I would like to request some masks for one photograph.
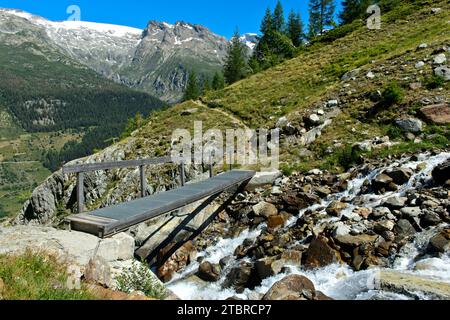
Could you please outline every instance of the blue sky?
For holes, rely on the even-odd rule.
[[[70,16],[66,12],[67,7],[71,5],[78,5],[81,10],[81,20],[88,21],[117,24],[135,27],[143,29],[149,20],[157,20],[172,23],[180,20],[192,23],[204,25],[216,33],[230,38],[237,26],[241,33],[258,32],[261,20],[268,5],[273,9],[278,0],[227,0],[223,1],[205,0],[197,0],[193,1],[185,0],[127,0],[123,1],[91,0],[0,0],[0,7],[20,9],[35,14],[39,15],[51,20],[65,20]],[[287,15],[291,8],[302,13],[303,18],[306,24],[308,13],[308,0],[281,0]]]

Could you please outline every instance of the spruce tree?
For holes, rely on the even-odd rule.
[[[299,47],[302,43],[304,38],[304,34],[303,29],[304,28],[300,13],[297,14],[292,10],[289,16],[288,21],[287,33],[292,42],[294,46]]]
[[[274,11],[272,19],[272,23],[271,23],[273,31],[281,33],[285,33],[285,24],[284,13],[282,5],[280,1],[278,1]]]
[[[207,92],[211,91],[211,81],[209,77],[210,76],[205,76],[202,83],[202,95],[206,94]]]
[[[334,0],[310,0],[309,5],[310,20],[309,21],[309,32],[308,36],[310,39],[323,34],[325,27],[330,26],[334,26],[334,21],[335,5]]]
[[[195,71],[193,71],[189,73],[189,75],[187,85],[185,90],[183,99],[184,101],[197,99],[200,95],[200,90],[197,76]]]
[[[219,90],[224,88],[225,86],[225,81],[222,72],[217,71],[214,76],[214,77],[212,81],[212,89],[215,90]]]
[[[271,30],[272,30],[272,14],[270,8],[267,8],[265,15],[261,23],[260,32],[261,30],[262,35],[266,34],[267,33]]]
[[[246,56],[246,48],[244,44],[240,41],[240,35],[238,31],[236,31],[232,39],[228,49],[226,60],[224,68],[224,76],[227,83],[230,84],[234,83],[246,77],[248,73],[248,66]]]
[[[359,18],[361,18],[365,15],[366,11],[366,10],[373,1],[369,0],[346,0],[342,2],[342,4],[343,8],[341,14],[340,12],[340,16],[341,24],[348,24]]]

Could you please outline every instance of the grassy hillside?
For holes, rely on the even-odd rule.
[[[404,136],[397,131],[393,123],[397,117],[408,115],[415,117],[423,99],[448,101],[450,85],[445,83],[433,89],[427,88],[427,83],[433,80],[433,67],[431,63],[436,49],[449,45],[450,23],[450,4],[445,1],[418,0],[404,2],[394,10],[382,16],[382,30],[369,30],[361,21],[339,28],[300,50],[297,57],[273,68],[232,85],[221,91],[209,93],[202,99],[202,103],[212,108],[200,108],[195,117],[179,120],[178,113],[193,107],[191,103],[186,103],[161,113],[135,136],[138,140],[142,137],[155,138],[161,136],[169,138],[173,128],[193,128],[193,121],[203,118],[215,117],[221,111],[238,120],[241,126],[246,125],[252,128],[273,128],[280,117],[285,116],[294,124],[300,125],[303,121],[303,116],[324,108],[324,104],[331,99],[339,99],[341,113],[314,144],[306,148],[296,143],[295,139],[282,141],[282,161],[292,169],[308,170],[311,166],[340,171],[345,164],[354,160],[349,148],[353,143],[378,136],[389,135],[401,143],[391,149],[374,152],[365,156],[386,156],[393,153],[442,147],[448,147],[449,135],[449,126],[426,126],[424,136],[428,138],[421,143],[405,142]],[[390,87],[398,89],[402,99],[383,109],[379,109],[380,102],[373,101],[372,96]],[[169,150],[167,140],[156,147],[143,140],[141,148]],[[358,68],[355,79],[341,80],[344,74]],[[415,68],[415,64],[421,60],[428,62],[421,70]],[[416,49],[422,43],[427,43],[429,48],[422,50]],[[442,8],[441,12],[435,14],[430,11],[434,7]],[[154,126],[162,118],[165,126]],[[374,78],[366,77],[369,72],[374,73]]]

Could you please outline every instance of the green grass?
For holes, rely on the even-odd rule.
[[[42,253],[35,253],[28,251],[21,255],[0,255],[0,277],[3,281],[5,287],[2,293],[3,299],[8,300],[91,300],[96,298],[83,286],[78,290],[71,290],[67,285],[67,266],[58,262],[56,258]]]

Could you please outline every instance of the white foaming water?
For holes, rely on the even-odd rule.
[[[310,279],[318,290],[335,299],[342,300],[369,300],[373,299],[394,300],[403,300],[412,298],[405,295],[378,290],[374,284],[378,272],[383,269],[373,269],[355,272],[349,266],[336,264],[314,270],[307,270],[294,266],[288,266],[286,273],[276,275],[263,280],[260,286],[252,290],[246,289],[243,293],[239,294],[232,289],[224,289],[221,285],[224,281],[230,266],[222,272],[222,278],[216,283],[204,283],[186,279],[197,271],[199,263],[195,262],[177,275],[173,281],[167,287],[182,299],[205,300],[222,300],[233,296],[244,299],[257,298],[266,293],[274,283],[291,274],[303,275]],[[413,175],[408,183],[400,188],[397,192],[390,192],[383,195],[367,195],[362,197],[365,207],[376,207],[389,197],[403,195],[410,189],[419,187],[428,182],[431,178],[430,174],[435,167],[450,158],[450,153],[442,153],[431,158],[426,154],[420,155],[417,161],[402,160],[394,163],[387,167],[370,172],[367,176],[361,176],[353,180],[349,181],[347,190],[341,193],[332,195],[321,202],[301,211],[300,216],[309,210],[315,211],[321,208],[325,208],[334,200],[339,200],[345,197],[351,198],[357,196],[366,180],[371,180],[384,170],[397,167],[416,169],[419,164],[425,163],[427,167]],[[440,258],[423,257],[417,259],[424,250],[430,239],[436,232],[436,228],[416,235],[414,242],[408,244],[400,251],[393,264],[393,269],[399,271],[432,278],[440,281],[450,283],[450,255],[446,255]],[[214,246],[209,248],[200,254],[207,261],[218,263],[221,258],[232,255],[235,249],[247,238],[254,239],[260,235],[263,225],[254,231],[245,231],[238,237],[234,239],[222,239]],[[293,225],[299,217],[294,217],[286,223],[286,229]],[[428,299],[424,294],[416,293],[419,298]],[[351,211],[356,207],[351,205],[347,211]],[[323,219],[322,223],[331,219]]]

